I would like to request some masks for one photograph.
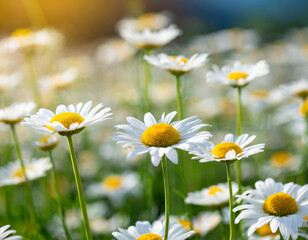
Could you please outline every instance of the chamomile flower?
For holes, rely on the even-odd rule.
[[[6,165],[1,167],[0,170],[0,186],[12,185],[16,185],[25,182],[25,178],[23,172],[20,162],[21,161],[13,161],[15,162],[10,162]],[[47,171],[51,169],[51,164],[49,158],[42,158],[35,160],[31,161],[25,160],[24,163],[25,167],[26,175],[29,180],[34,180],[45,176]]]
[[[130,159],[138,155],[144,154],[149,152],[151,156],[151,161],[154,166],[158,166],[164,154],[172,162],[177,165],[178,161],[178,156],[176,150],[176,148],[188,151],[197,150],[197,147],[205,147],[211,144],[207,140],[212,136],[209,132],[205,131],[198,132],[198,130],[205,126],[209,126],[209,125],[201,123],[201,120],[196,117],[187,118],[181,121],[171,122],[176,114],[175,110],[167,115],[163,114],[160,120],[158,122],[151,113],[146,113],[144,117],[144,122],[132,117],[127,118],[129,125],[118,125],[115,127],[119,130],[113,138],[119,144],[123,144],[123,147],[131,150],[126,158]]]
[[[304,219],[303,217],[307,216],[308,212],[308,203],[307,199],[308,189],[308,185],[302,186],[292,183],[283,184],[279,182],[277,183],[271,178],[269,178],[264,181],[258,181],[255,185],[256,190],[248,190],[238,197],[244,200],[244,204],[234,208],[234,211],[244,210],[238,215],[234,223],[239,223],[240,220],[245,219],[250,219],[253,223],[248,230],[248,236],[250,236],[259,228],[269,223],[271,230],[274,234],[278,229],[284,239],[287,240],[291,237],[296,240],[298,236],[298,229],[303,225]]]
[[[133,45],[139,49],[153,49],[161,47],[167,44],[180,35],[181,35],[181,30],[180,30],[174,25],[170,25],[169,27],[161,29],[156,31],[152,31],[148,28],[142,31],[143,32],[139,32],[126,28],[121,28],[120,30],[120,34],[122,38]]]
[[[45,136],[41,138],[37,141],[35,143],[38,148],[44,151],[47,151],[52,149],[56,147],[59,141],[58,138],[59,137],[55,134],[52,134]]]
[[[208,162],[212,161],[223,162],[231,162],[237,160],[241,160],[242,158],[246,158],[250,156],[263,151],[265,144],[258,144],[247,147],[247,145],[251,143],[255,138],[255,135],[249,137],[249,134],[244,134],[234,139],[234,135],[229,133],[225,137],[223,142],[216,145],[217,146],[212,146],[208,148],[199,148],[198,151],[191,151],[192,154],[197,155],[192,159],[197,159],[201,162]]]
[[[10,225],[6,225],[0,228],[0,240],[19,240],[23,238],[20,236],[10,236],[9,238],[9,235],[14,234],[17,232],[14,230],[8,230],[10,227]]]
[[[220,83],[221,84],[229,85],[233,87],[242,87],[248,84],[253,80],[259,77],[261,77],[269,73],[269,68],[267,63],[263,59],[255,64],[243,64],[237,61],[231,66],[225,66],[220,69],[215,64],[212,71],[208,72],[206,76],[208,82]]]
[[[126,230],[119,228],[119,232],[113,232],[112,235],[118,240],[128,240],[126,239],[135,240],[163,240],[164,236],[165,228],[165,220],[157,220],[152,224],[147,221],[138,221],[135,226],[131,226]],[[186,232],[182,225],[175,221],[171,221],[169,225],[169,229],[168,240],[183,240],[188,238],[196,232],[192,231]]]
[[[290,84],[281,86],[281,88],[285,90],[285,92],[286,92],[291,96],[302,98],[304,99],[308,97],[308,80],[306,79],[301,79],[299,80],[294,82]]]
[[[29,102],[15,103],[8,107],[1,109],[0,110],[0,122],[2,122],[6,124],[10,124],[12,125],[16,124],[20,122],[33,111],[36,106],[37,105],[33,102],[31,101]]]
[[[198,68],[202,66],[206,63],[208,55],[209,54],[196,54],[189,58],[185,58],[187,57],[181,55],[177,56],[169,56],[165,54],[161,54],[154,56],[146,56],[144,57],[149,63],[166,70],[175,75],[181,75],[189,72],[196,68]]]
[[[33,128],[40,132],[44,132],[49,134],[54,133],[58,133],[63,136],[67,136],[75,134],[80,132],[86,127],[99,123],[107,119],[112,113],[108,112],[112,109],[108,108],[102,108],[104,104],[99,104],[90,111],[92,104],[91,100],[85,104],[79,103],[75,106],[72,104],[68,106],[62,105],[58,106],[55,113],[47,109],[42,108],[34,115],[29,118],[25,118],[22,124]]]
[[[161,13],[147,13],[137,18],[126,18],[121,20],[117,25],[118,29],[123,29],[123,28],[127,29],[131,29],[135,31],[142,31],[146,29],[157,30],[166,27],[170,24],[171,20],[171,19],[167,14]]]
[[[95,198],[105,196],[109,198],[114,203],[118,205],[123,202],[125,196],[130,195],[134,195],[138,194],[140,181],[139,177],[136,173],[130,172],[125,172],[122,174],[111,174],[105,177],[102,182],[94,183],[90,184],[87,189],[87,193],[90,197]]]
[[[228,184],[226,183],[222,183],[215,185],[208,187],[210,188],[205,188],[200,191],[192,192],[188,193],[188,195],[185,200],[185,204],[190,204],[203,206],[214,207],[220,207],[228,204],[229,200],[229,191]],[[235,195],[238,191],[238,187],[236,183],[232,183],[233,194]]]
[[[120,39],[112,39],[100,45],[98,48],[96,55],[98,61],[107,65],[117,64],[133,57],[136,52],[136,49],[130,44],[123,40],[119,38]]]

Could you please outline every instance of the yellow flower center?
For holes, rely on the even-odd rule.
[[[172,125],[164,123],[158,123],[153,125],[147,129],[143,132],[141,140],[144,145],[151,147],[168,147],[176,144],[180,142],[180,135],[179,133]]]
[[[222,189],[217,186],[212,186],[209,188],[209,192],[208,195],[216,195],[217,192],[223,192]]]
[[[249,76],[248,75],[247,73],[239,72],[233,72],[229,73],[227,78],[230,80],[233,80],[238,81],[240,79],[245,79]]]
[[[31,34],[32,32],[33,31],[27,28],[21,28],[16,30],[10,35],[13,37],[23,37]]]
[[[304,219],[308,221],[308,217],[304,217]]]
[[[257,233],[261,236],[276,235],[280,234],[279,233],[279,230],[278,230],[274,233],[271,231],[270,224],[266,224],[256,230]]]
[[[181,219],[177,221],[179,222],[177,223],[181,224],[184,229],[191,229],[191,222],[189,220]]]
[[[39,138],[39,142],[46,144],[47,144],[48,140],[48,138],[49,140],[51,136],[49,135],[44,137],[40,139]]]
[[[307,99],[300,105],[299,109],[299,113],[303,115],[308,115],[308,99]]]
[[[171,57],[170,58],[178,63],[176,64],[179,65],[185,64],[190,60],[185,57],[178,58],[178,56],[173,56]]]
[[[271,162],[273,166],[274,167],[278,168],[291,166],[292,164],[292,155],[290,153],[286,152],[277,152],[271,156]]]
[[[251,92],[251,96],[252,96],[259,99],[264,99],[268,98],[269,94],[269,92],[267,90],[263,89],[256,89],[252,91]]]
[[[295,95],[299,97],[306,98],[308,95],[308,90],[302,90],[295,93]]]
[[[103,181],[103,185],[109,189],[117,189],[121,187],[123,180],[124,179],[120,176],[115,175],[111,175],[109,176]]]
[[[279,193],[274,194],[265,199],[265,201],[263,205],[263,211],[271,215],[280,216],[280,217],[289,215],[293,214],[297,212],[298,208],[297,204],[293,197],[288,194],[283,192],[279,192]]]
[[[80,114],[71,112],[64,112],[59,114],[58,114],[53,117],[50,122],[51,123],[55,122],[55,121],[60,123],[65,127],[68,129],[69,129],[70,125],[74,123],[76,123],[81,124],[84,120],[84,119]]]
[[[24,174],[22,168],[16,168],[12,173],[13,178],[17,178],[20,179],[24,178]],[[32,170],[35,168],[32,166],[26,166],[25,169],[26,172],[30,170]]]
[[[138,238],[136,239],[139,240],[162,240],[162,239],[159,235],[152,233],[146,233],[148,234],[143,234]]]
[[[243,152],[242,148],[236,144],[232,142],[224,142],[215,146],[211,153],[216,156],[217,156],[218,159],[223,158],[224,158],[229,151],[234,150],[236,154],[236,155]]]
[[[153,13],[148,13],[138,18],[137,23],[139,30],[144,30],[145,28],[154,29],[156,28],[156,22],[157,14]]]

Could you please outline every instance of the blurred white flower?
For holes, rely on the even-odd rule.
[[[263,59],[255,64],[243,64],[237,61],[231,66],[225,66],[220,69],[215,65],[213,66],[213,70],[207,73],[206,76],[208,82],[218,83],[228,85],[235,87],[242,87],[248,84],[253,80],[257,78],[261,77],[269,73],[269,68],[267,63]]]
[[[48,135],[41,138],[37,141],[35,143],[38,148],[45,151],[47,150],[47,151],[52,149],[56,147],[59,141],[58,139],[58,135],[54,134],[50,134],[52,135]]]
[[[13,185],[19,184],[25,182],[25,179],[22,168],[20,164],[20,161],[13,161],[15,162],[10,162],[4,166],[3,165],[0,169],[0,186]],[[25,169],[27,178],[31,181],[32,180],[46,176],[46,172],[52,168],[49,158],[41,158],[39,159],[34,159],[30,162],[29,160],[24,160]]]
[[[17,86],[20,82],[22,77],[21,73],[14,72],[14,73],[7,74],[5,73],[0,74],[0,91],[3,92],[13,88]]]
[[[34,102],[30,101],[31,102],[27,102],[15,103],[8,107],[1,109],[0,110],[0,122],[2,122],[6,124],[16,124],[22,121],[26,116],[30,115],[36,106],[36,105]]]
[[[301,79],[299,80],[286,85],[282,85],[281,88],[285,90],[285,92],[289,94],[291,96],[299,97],[304,99],[308,97],[308,80],[306,79]]]
[[[219,183],[219,184],[208,187],[210,188],[205,188],[200,191],[192,192],[188,193],[188,195],[185,199],[185,204],[190,204],[204,206],[218,207],[223,206],[228,204],[229,200],[229,191],[228,184],[226,183]],[[234,196],[237,192],[238,188],[237,184],[233,182],[232,185],[233,192]]]
[[[201,67],[207,62],[208,54],[202,53],[204,54],[196,54],[189,58],[185,58],[187,57],[181,55],[177,56],[169,56],[165,54],[154,55],[150,56],[145,56],[144,58],[151,64],[155,66],[166,70],[175,75],[180,75],[185,74],[193,70],[193,69]]]
[[[17,232],[14,230],[8,230],[10,227],[10,225],[6,225],[0,228],[0,240],[19,240],[23,238],[20,236],[10,236],[8,235],[14,234]]]

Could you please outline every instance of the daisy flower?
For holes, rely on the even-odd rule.
[[[31,113],[36,106],[37,105],[33,102],[31,101],[29,102],[15,103],[8,107],[1,109],[0,110],[0,122],[2,122],[6,124],[10,124],[13,125],[18,123],[22,121],[24,118],[25,117]]]
[[[125,40],[133,45],[139,49],[153,49],[161,47],[167,44],[180,35],[181,35],[181,30],[180,30],[174,25],[170,25],[169,27],[161,29],[157,31],[152,31],[148,28],[144,30],[141,32],[134,31],[126,28],[120,29],[120,36]]]
[[[139,189],[138,190],[138,186],[140,182],[139,176],[135,173],[131,172],[125,172],[122,174],[111,174],[105,177],[102,182],[90,184],[87,189],[87,195],[94,197],[100,197],[105,196],[111,199],[111,203],[119,204],[123,201],[125,196],[128,195],[137,194]]]
[[[35,143],[38,148],[44,151],[45,151],[51,150],[56,147],[58,143],[59,142],[58,137],[56,134],[52,134],[41,138],[37,141]]]
[[[143,57],[151,64],[155,66],[166,70],[175,75],[181,75],[189,72],[196,68],[202,67],[206,62],[208,57],[208,54],[203,53],[205,54],[196,54],[189,58],[185,58],[187,57],[181,55],[177,56],[169,56],[165,54],[161,54],[154,56],[147,56]]]
[[[123,144],[124,149],[131,149],[127,157],[129,159],[130,159],[138,155],[144,154],[149,152],[151,156],[151,161],[154,166],[158,166],[161,160],[164,155],[172,162],[177,165],[178,161],[178,156],[176,150],[176,148],[188,151],[197,150],[197,147],[205,146],[209,145],[208,139],[212,136],[209,132],[205,131],[198,132],[199,129],[205,126],[209,126],[209,125],[201,123],[201,120],[196,117],[187,118],[181,121],[171,122],[176,114],[175,110],[167,115],[164,113],[158,122],[151,113],[146,113],[144,117],[144,122],[132,117],[127,118],[129,125],[118,125],[115,127],[119,130],[113,138],[119,144]]]
[[[21,166],[20,161],[13,161],[15,162],[10,162],[6,165],[1,167],[0,170],[0,186],[12,185],[16,185],[22,183],[26,181],[24,176],[22,167]],[[33,180],[46,176],[46,172],[52,168],[49,158],[41,158],[39,159],[35,159],[32,161],[24,160],[25,170],[28,180]]]
[[[234,208],[234,211],[244,210],[238,215],[235,221],[236,225],[241,219],[251,219],[254,223],[248,228],[248,236],[250,236],[259,228],[266,224],[270,224],[271,231],[274,233],[278,230],[284,239],[287,240],[291,237],[296,240],[298,236],[298,229],[303,225],[304,217],[308,215],[308,203],[307,199],[308,189],[308,185],[302,186],[292,183],[283,184],[279,182],[277,183],[271,178],[269,178],[264,181],[258,181],[255,185],[256,190],[248,190],[238,197],[244,200],[244,204]]]
[[[291,84],[281,86],[282,89],[290,95],[296,97],[298,97],[304,99],[308,97],[308,80],[306,79],[300,79],[300,80],[290,83]]]
[[[171,19],[167,14],[161,13],[147,13],[137,18],[126,18],[121,20],[117,25],[118,29],[124,29],[122,28],[131,29],[135,31],[142,31],[146,29],[157,30],[166,27],[170,24],[171,20]]]
[[[53,133],[58,133],[63,136],[69,136],[80,132],[86,127],[99,123],[109,118],[107,118],[113,114],[109,112],[112,109],[108,108],[102,108],[104,104],[99,104],[90,111],[92,104],[92,100],[84,104],[79,102],[76,106],[72,105],[68,105],[70,106],[60,105],[58,106],[55,113],[47,109],[42,108],[34,115],[29,118],[25,118],[21,125],[32,127],[38,131],[50,134]]]
[[[241,160],[242,158],[246,158],[250,156],[263,151],[265,144],[258,144],[247,147],[245,147],[255,139],[255,135],[249,137],[249,134],[244,134],[234,139],[234,135],[229,133],[225,137],[223,142],[218,144],[214,147],[213,145],[208,148],[199,148],[198,151],[191,151],[190,153],[197,155],[192,159],[197,159],[201,162],[208,162],[212,161],[223,162],[232,162],[236,160]]]
[[[9,235],[14,234],[17,232],[14,230],[8,230],[10,227],[10,225],[6,225],[0,228],[0,240],[18,240],[23,238],[20,236],[10,236],[9,238]]]
[[[248,84],[253,80],[259,77],[261,77],[269,73],[269,68],[267,63],[263,59],[255,64],[243,64],[237,61],[231,66],[225,66],[220,69],[215,64],[212,71],[208,72],[206,76],[208,82],[212,82],[217,83],[228,85],[235,87],[242,87]]]
[[[135,240],[163,240],[164,236],[165,228],[165,224],[164,220],[158,220],[151,224],[147,221],[138,221],[135,226],[131,226],[126,230],[119,228],[119,232],[113,232],[112,235],[118,240],[128,240],[126,239]],[[183,240],[188,238],[196,232],[192,231],[186,232],[184,228],[180,224],[175,221],[171,221],[169,225],[170,230],[168,236],[168,240]]]
[[[119,38],[120,39],[116,38],[108,41],[104,43],[99,46],[96,53],[96,57],[98,61],[107,65],[117,64],[133,57],[136,52],[136,49],[130,44],[123,40]]]
[[[226,183],[221,183],[216,185],[215,185],[208,187],[210,188],[205,188],[200,191],[193,192],[189,193],[185,200],[185,204],[190,204],[203,206],[214,207],[220,207],[228,204],[229,200],[229,191],[228,184]],[[236,183],[232,183],[233,194],[235,195],[238,191],[238,187]]]

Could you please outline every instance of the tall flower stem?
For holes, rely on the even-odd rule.
[[[72,138],[71,134],[70,136],[69,134],[67,137],[68,146],[69,144],[70,155],[72,163],[73,170],[75,178],[76,185],[78,194],[79,201],[83,217],[83,221],[87,240],[93,240],[90,228],[88,216],[86,208],[86,203],[83,191],[81,180],[77,163],[76,155],[74,149]]]
[[[166,158],[164,155],[161,162],[162,167],[163,177],[164,186],[165,200],[165,227],[164,240],[166,240],[168,239],[169,229],[169,214],[170,216],[169,207],[169,185],[168,180],[167,165]]]
[[[232,184],[231,169],[231,165],[230,163],[226,163],[227,175],[227,179],[229,190],[229,211],[230,223],[229,228],[230,226],[230,231],[229,240],[233,240],[234,232],[234,228],[233,211],[233,199]]]
[[[58,209],[61,219],[65,233],[66,237],[68,240],[72,240],[72,239],[69,232],[68,228],[65,222],[65,214],[61,199],[60,194],[59,187],[57,182],[55,166],[51,150],[48,150],[50,161],[52,165],[52,173],[54,189],[56,196],[58,205]]]
[[[178,120],[183,120],[183,107],[181,93],[181,86],[180,75],[175,75],[176,81],[176,86],[177,100],[178,116]]]
[[[151,110],[151,102],[149,93],[149,89],[151,84],[151,79],[150,66],[148,62],[143,58],[144,76],[144,92],[145,108],[145,112],[150,112]],[[150,54],[150,50],[144,50],[143,55],[145,56]]]
[[[34,54],[32,53],[25,53],[25,59],[28,72],[29,76],[30,83],[32,88],[33,95],[35,99],[35,100],[39,107],[42,107],[42,103],[41,98],[37,81],[36,76],[34,63],[33,58]]]
[[[30,221],[34,227],[37,223],[36,216],[36,212],[32,194],[32,188],[30,182],[26,173],[26,167],[25,167],[21,152],[18,139],[16,132],[15,126],[14,124],[10,124],[12,134],[16,151],[17,157],[20,163],[23,175],[25,179],[25,183],[27,191],[27,198],[29,203],[30,209]],[[37,228],[35,226],[34,231],[33,235],[34,234],[35,234]]]
[[[237,89],[237,136],[240,136],[242,131],[242,108],[241,93],[242,89],[243,88],[239,87]],[[242,180],[241,165],[241,161],[237,161],[236,163],[237,175],[237,182],[239,189],[239,193],[241,193],[242,187]]]

